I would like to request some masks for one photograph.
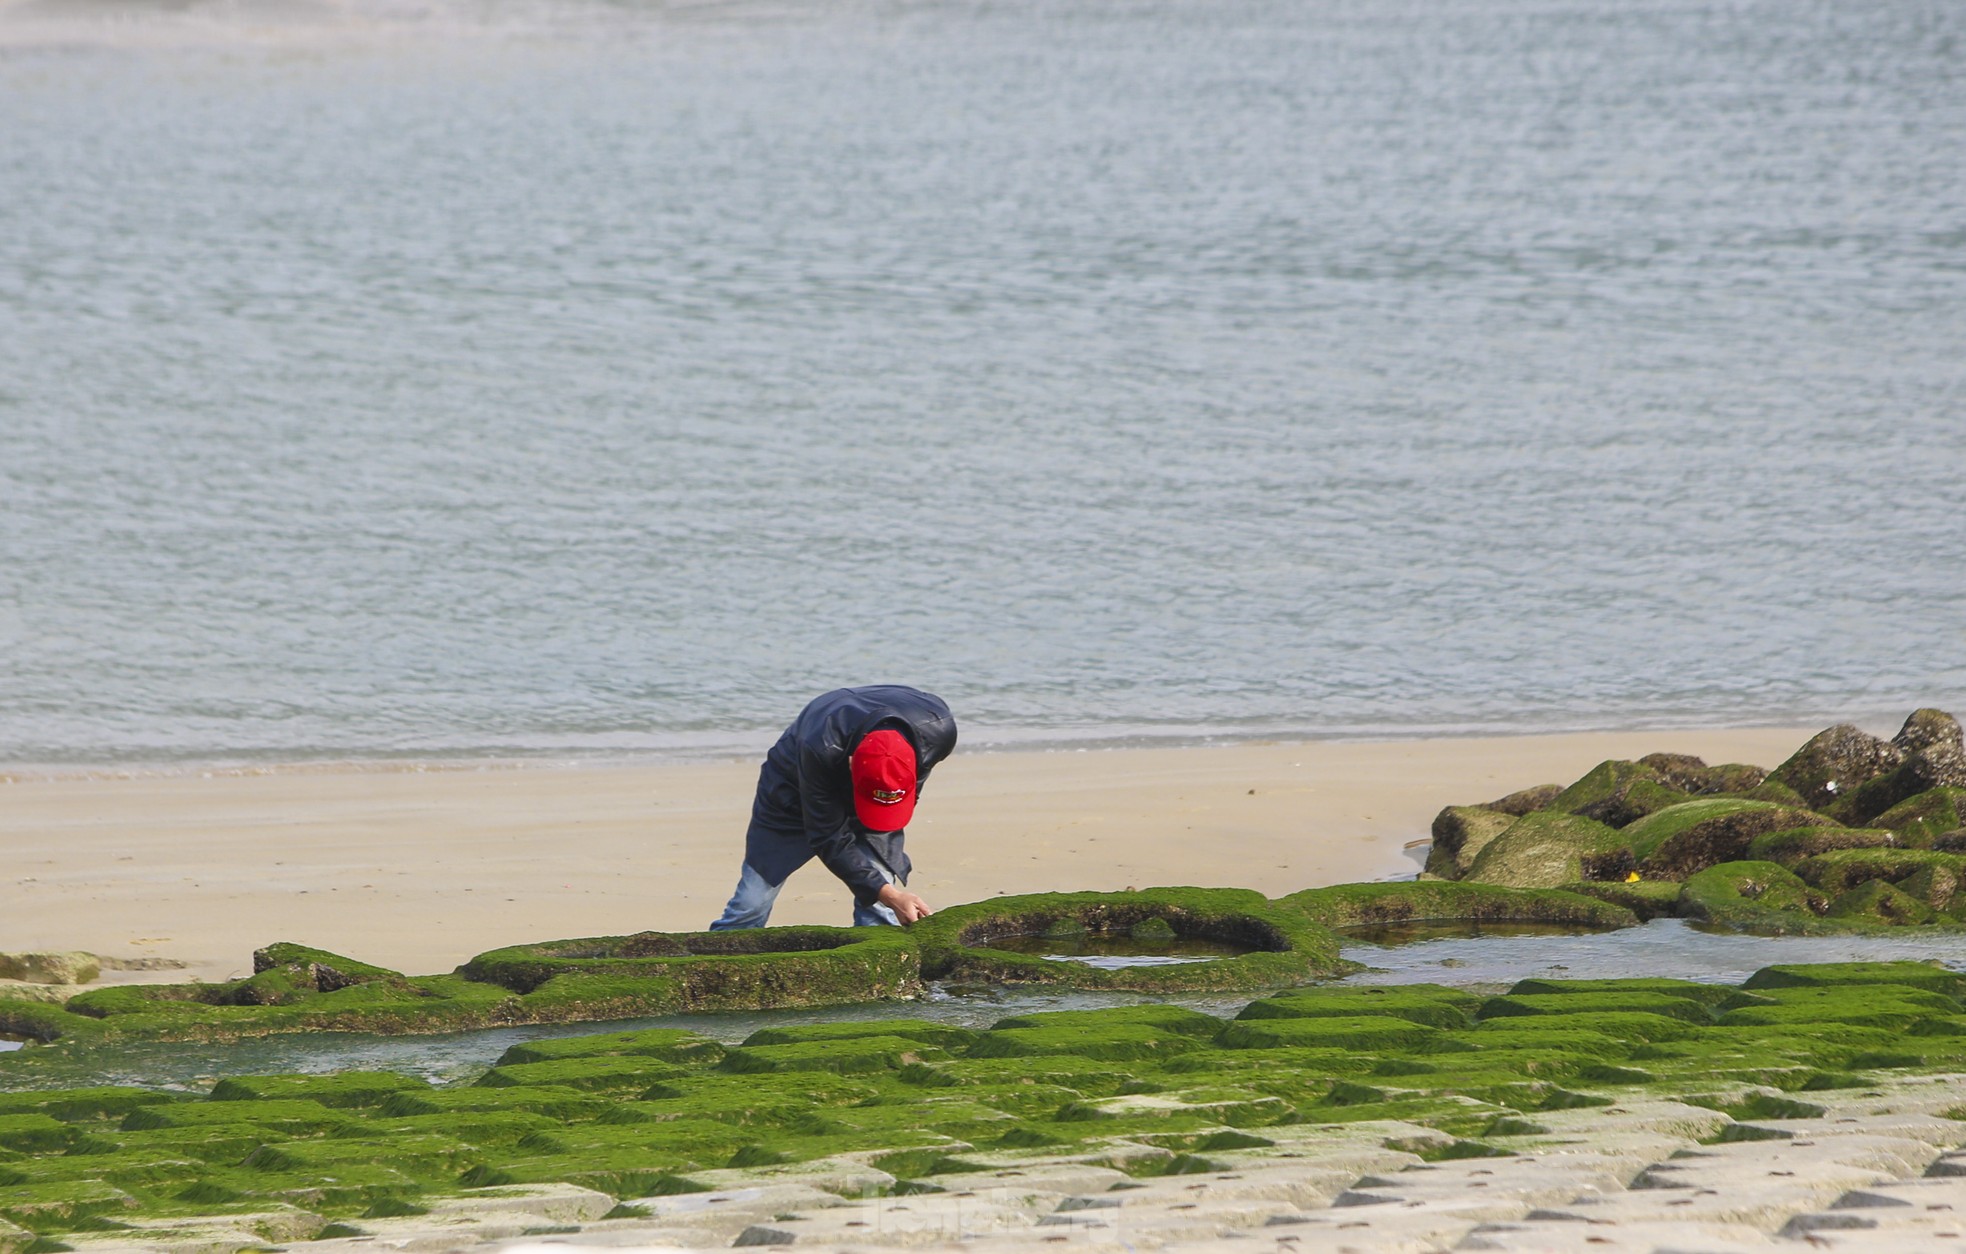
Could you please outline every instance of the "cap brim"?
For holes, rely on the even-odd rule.
[[[914,797],[911,795],[891,805],[883,805],[858,796],[854,797],[857,816],[862,825],[872,831],[891,832],[905,828],[911,819],[914,808]]]

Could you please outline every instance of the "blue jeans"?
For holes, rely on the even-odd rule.
[[[747,863],[742,866],[737,886],[721,917],[710,925],[710,931],[765,927],[776,898],[783,886],[768,884],[761,875]],[[877,902],[869,906],[862,906],[856,902],[853,914],[853,926],[899,926],[899,920],[890,908]]]

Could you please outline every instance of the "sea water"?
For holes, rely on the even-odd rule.
[[[973,744],[1875,720],[1966,697],[1966,7],[1950,0],[525,0],[9,1],[0,5],[0,763],[756,753],[812,694],[846,682],[909,681],[948,697]]]

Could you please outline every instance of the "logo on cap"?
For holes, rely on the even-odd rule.
[[[874,788],[871,792],[872,800],[884,805],[892,805],[901,802],[907,795],[906,790],[893,790]]]

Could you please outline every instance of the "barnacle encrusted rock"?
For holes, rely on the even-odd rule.
[[[1904,761],[1904,751],[1890,742],[1876,738],[1849,724],[1838,724],[1816,735],[1770,774],[1769,779],[1793,790],[1810,809],[1821,810],[1868,782],[1897,768]]]

